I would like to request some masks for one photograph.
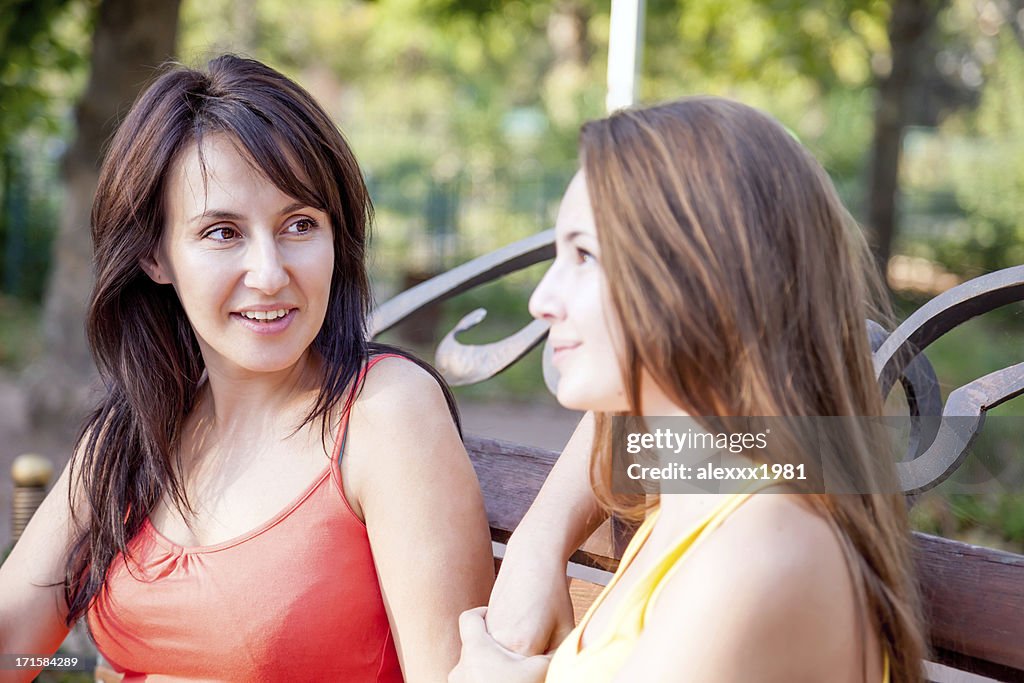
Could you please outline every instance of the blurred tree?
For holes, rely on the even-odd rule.
[[[179,0],[102,0],[98,7],[93,35],[88,85],[75,110],[76,133],[62,163],[65,196],[58,236],[54,243],[53,264],[43,311],[44,350],[41,359],[30,368],[28,377],[33,418],[40,424],[62,421],[73,415],[80,415],[89,382],[95,373],[84,335],[83,323],[92,276],[91,269],[90,209],[97,181],[102,148],[118,121],[153,73],[153,68],[173,56],[178,22]]]
[[[794,128],[828,168],[847,201],[867,225],[879,264],[886,263],[896,231],[900,149],[903,130],[910,124],[935,125],[937,112],[965,103],[962,93],[937,74],[935,16],[948,4],[947,0],[831,0],[807,4],[790,0],[651,0],[648,12],[663,12],[661,20],[648,21],[648,70],[657,90],[678,79],[679,70],[696,67],[705,90],[733,96],[767,109]],[[681,48],[668,39],[672,33],[684,40]],[[873,107],[873,123],[862,117]],[[864,187],[863,197],[855,196],[854,187]]]
[[[947,4],[946,0],[893,0],[888,30],[889,44],[888,72],[878,79],[868,183],[868,205],[867,220],[871,230],[873,248],[880,271],[885,273],[897,227],[897,202],[899,190],[899,168],[904,130],[911,121],[913,102],[920,97],[923,86],[934,62],[930,38],[937,14]]]

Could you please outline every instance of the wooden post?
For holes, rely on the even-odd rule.
[[[33,515],[44,499],[54,471],[54,465],[48,458],[37,454],[22,454],[14,460],[11,471],[11,476],[14,484],[12,524],[12,542],[17,542]]]

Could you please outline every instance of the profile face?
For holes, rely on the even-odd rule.
[[[286,370],[298,364],[320,330],[327,312],[334,261],[333,234],[328,215],[283,193],[243,157],[226,134],[219,133],[203,138],[206,183],[197,145],[185,149],[171,169],[165,191],[166,221],[158,249],[141,266],[157,284],[172,284],[195,333],[208,371],[234,377]]]
[[[561,202],[556,222],[556,257],[531,297],[528,305],[532,316],[551,324],[548,342],[553,351],[553,363],[560,373],[556,398],[567,408],[610,412],[628,410],[628,405],[621,367],[621,328],[615,315],[601,262],[596,227],[583,173],[579,171],[572,179]]]

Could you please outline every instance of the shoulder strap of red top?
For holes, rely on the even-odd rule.
[[[384,353],[370,358],[358,375],[352,386],[339,427],[339,434],[338,443],[340,444],[337,450],[336,465],[340,467],[340,463],[344,452],[349,421],[349,414],[356,397],[361,389],[362,385],[369,370],[380,361],[386,358],[392,357],[397,358],[406,358],[400,354],[392,353]]]

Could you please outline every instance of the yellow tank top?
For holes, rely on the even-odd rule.
[[[630,590],[618,605],[606,633],[600,635],[585,648],[580,648],[582,635],[594,613],[617,583],[651,533],[658,515],[658,509],[649,515],[638,530],[624,553],[618,569],[609,583],[596,599],[575,629],[566,637],[553,656],[545,681],[549,683],[611,683],[632,652],[643,629],[646,618],[666,580],[685,557],[686,553],[719,526],[729,515],[753,494],[749,492],[728,496],[690,531],[665,553]],[[889,683],[888,659],[883,656],[883,672],[882,683]]]

